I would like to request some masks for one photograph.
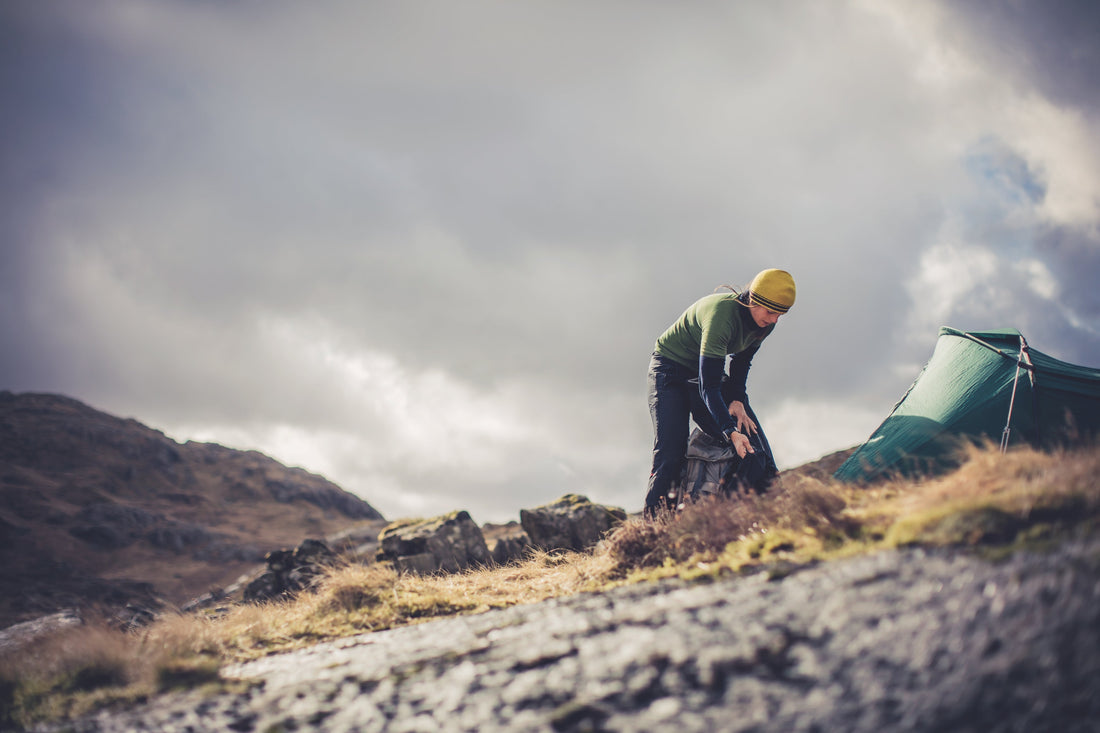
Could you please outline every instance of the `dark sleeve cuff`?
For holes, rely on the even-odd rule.
[[[747,375],[754,356],[760,347],[756,346],[733,356],[730,361],[729,376],[723,387],[723,396],[729,401],[738,401],[745,402],[747,398]]]
[[[728,404],[723,393],[724,358],[716,357],[700,356],[699,364],[700,394],[712,418],[723,434],[727,435],[732,431],[736,431],[736,423],[728,411]]]

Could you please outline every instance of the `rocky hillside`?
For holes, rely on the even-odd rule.
[[[256,566],[269,550],[294,545],[307,536],[325,536],[361,523],[377,523],[383,518],[372,506],[320,476],[283,465],[258,452],[233,450],[216,444],[180,443],[131,419],[120,419],[60,395],[0,392],[0,627],[67,607],[98,608],[110,613],[129,604],[148,606],[163,602],[180,604],[215,587],[225,586]]]

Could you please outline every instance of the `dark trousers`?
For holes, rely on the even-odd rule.
[[[651,513],[665,505],[674,486],[679,484],[683,470],[692,418],[701,430],[722,441],[726,440],[708,410],[701,396],[697,371],[686,367],[670,359],[654,354],[651,360],[648,376],[649,406],[654,433],[653,460],[645,507],[647,513]],[[761,428],[756,436],[749,436],[755,452],[741,460],[731,483],[758,491],[766,490],[768,482],[778,473],[768,442]],[[759,426],[759,422],[746,400],[745,405],[748,416]],[[731,401],[724,390],[723,398],[727,404]]]

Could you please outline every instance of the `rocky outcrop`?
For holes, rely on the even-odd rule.
[[[491,565],[492,559],[480,528],[465,510],[425,520],[409,520],[395,523],[386,528],[379,536],[379,549],[376,556],[379,561],[391,562],[398,570],[422,574],[437,572],[455,572],[476,566]]]
[[[470,567],[503,564],[523,559],[532,549],[585,551],[593,547],[627,516],[625,510],[593,503],[583,496],[571,494],[545,506],[521,510],[521,523],[489,524],[480,529],[465,510],[426,520],[406,520],[390,524],[379,536],[375,560],[390,562],[399,570],[421,574],[462,571]]]
[[[526,557],[531,548],[530,538],[518,522],[513,521],[505,524],[496,524],[488,523],[482,526],[482,532],[485,537],[489,551],[495,563],[502,565],[521,560]]]
[[[309,587],[325,568],[336,560],[336,554],[320,539],[307,539],[293,550],[283,549],[268,553],[266,557],[266,570],[258,577],[247,584],[244,590],[244,600],[248,602],[275,600],[288,597]]]
[[[586,497],[575,494],[569,494],[552,503],[528,510],[521,510],[520,517],[522,526],[533,546],[546,551],[563,550],[584,551],[593,547],[612,529],[627,518],[626,512],[620,508],[595,504]]]
[[[384,520],[366,520],[326,537],[326,543],[338,554],[350,561],[365,563],[373,562],[379,548],[379,535],[390,523]]]
[[[144,604],[131,602],[115,612],[109,623],[115,628],[125,631],[133,631],[148,626],[161,618],[165,604],[157,602]]]
[[[0,655],[12,652],[41,638],[63,629],[82,625],[84,621],[77,609],[64,609],[58,612],[24,622],[0,630]]]

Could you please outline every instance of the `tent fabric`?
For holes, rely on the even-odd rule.
[[[1086,440],[1100,434],[1100,370],[1067,363],[1029,347],[1023,336],[1014,329],[971,332],[942,327],[932,355],[920,374],[886,419],[833,475],[840,481],[865,481],[887,474],[933,473],[953,464],[959,442],[969,440],[1006,441],[1007,445],[1028,444],[1042,448]]]

